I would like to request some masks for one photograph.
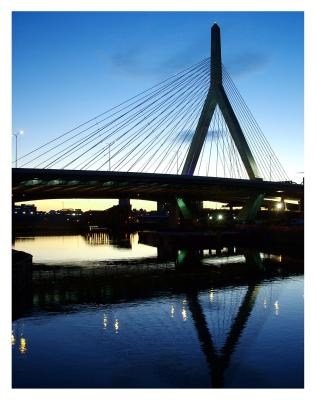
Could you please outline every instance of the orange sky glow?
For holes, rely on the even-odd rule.
[[[104,210],[118,204],[118,199],[52,199],[50,200],[27,201],[23,203],[24,204],[33,204],[37,207],[38,211],[43,211],[58,210],[66,208],[82,209],[82,211],[95,210]],[[141,208],[145,209],[149,211],[156,210],[157,208],[156,202],[151,201],[139,200],[133,200],[132,198],[131,202],[132,208],[141,209]],[[17,204],[22,204],[22,203],[16,203]]]

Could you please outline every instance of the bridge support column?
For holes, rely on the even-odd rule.
[[[257,194],[252,196],[251,196],[248,201],[249,202],[246,202],[242,209],[239,213],[237,217],[237,221],[242,223],[253,222],[255,221],[256,216],[258,212],[259,211],[264,199],[264,194]]]
[[[174,260],[177,256],[177,252],[176,250],[170,241],[168,236],[166,237],[161,236],[159,240],[159,242],[157,246],[157,256],[160,261]]]
[[[182,198],[177,198],[177,204],[180,212],[182,216],[183,227],[186,228],[190,229],[197,225],[200,217],[201,212],[200,211],[202,207],[203,209],[203,202],[199,201],[189,201],[185,200]]]
[[[265,271],[265,268],[261,259],[260,254],[258,251],[254,250],[248,250],[246,251],[245,252],[245,256],[247,265],[250,269],[251,272],[261,271]]]
[[[168,205],[169,212],[168,223],[168,228],[172,230],[174,230],[178,229],[180,215],[176,200],[171,202]]]
[[[198,217],[199,209],[201,206],[201,202],[195,201],[188,201],[181,198],[176,198],[174,201],[166,203],[158,202],[158,210],[167,210],[169,213],[168,224],[168,228],[173,230],[179,228],[180,222],[182,228],[192,228],[194,224],[195,219]]]

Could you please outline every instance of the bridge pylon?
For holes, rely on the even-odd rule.
[[[211,77],[210,84],[207,96],[189,148],[188,154],[182,171],[182,175],[193,175],[214,113],[217,105],[221,111],[248,175],[250,179],[261,179],[261,175],[244,135],[240,125],[233,109],[226,94],[222,81],[221,41],[220,34],[220,28],[215,22],[211,29],[211,62],[210,67]]]

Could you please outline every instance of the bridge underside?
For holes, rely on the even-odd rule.
[[[272,182],[257,180],[250,180],[177,175],[121,172],[64,170],[44,169],[27,169],[20,168],[12,170],[12,194],[14,202],[30,201],[46,199],[67,198],[127,198],[157,201],[169,201],[179,197],[191,200],[228,202],[242,205],[250,198],[259,193],[264,193],[265,197],[281,197],[301,201],[304,196],[303,186],[286,182]]]

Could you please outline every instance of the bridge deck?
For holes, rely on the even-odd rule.
[[[12,195],[15,202],[34,200],[60,198],[127,198],[160,201],[166,201],[181,197],[192,200],[216,201],[242,203],[254,194],[261,193],[268,197],[280,196],[291,199],[300,200],[304,198],[304,186],[287,182],[273,182],[258,180],[251,180],[223,178],[161,174],[145,173],[80,170],[34,169],[12,168]]]

